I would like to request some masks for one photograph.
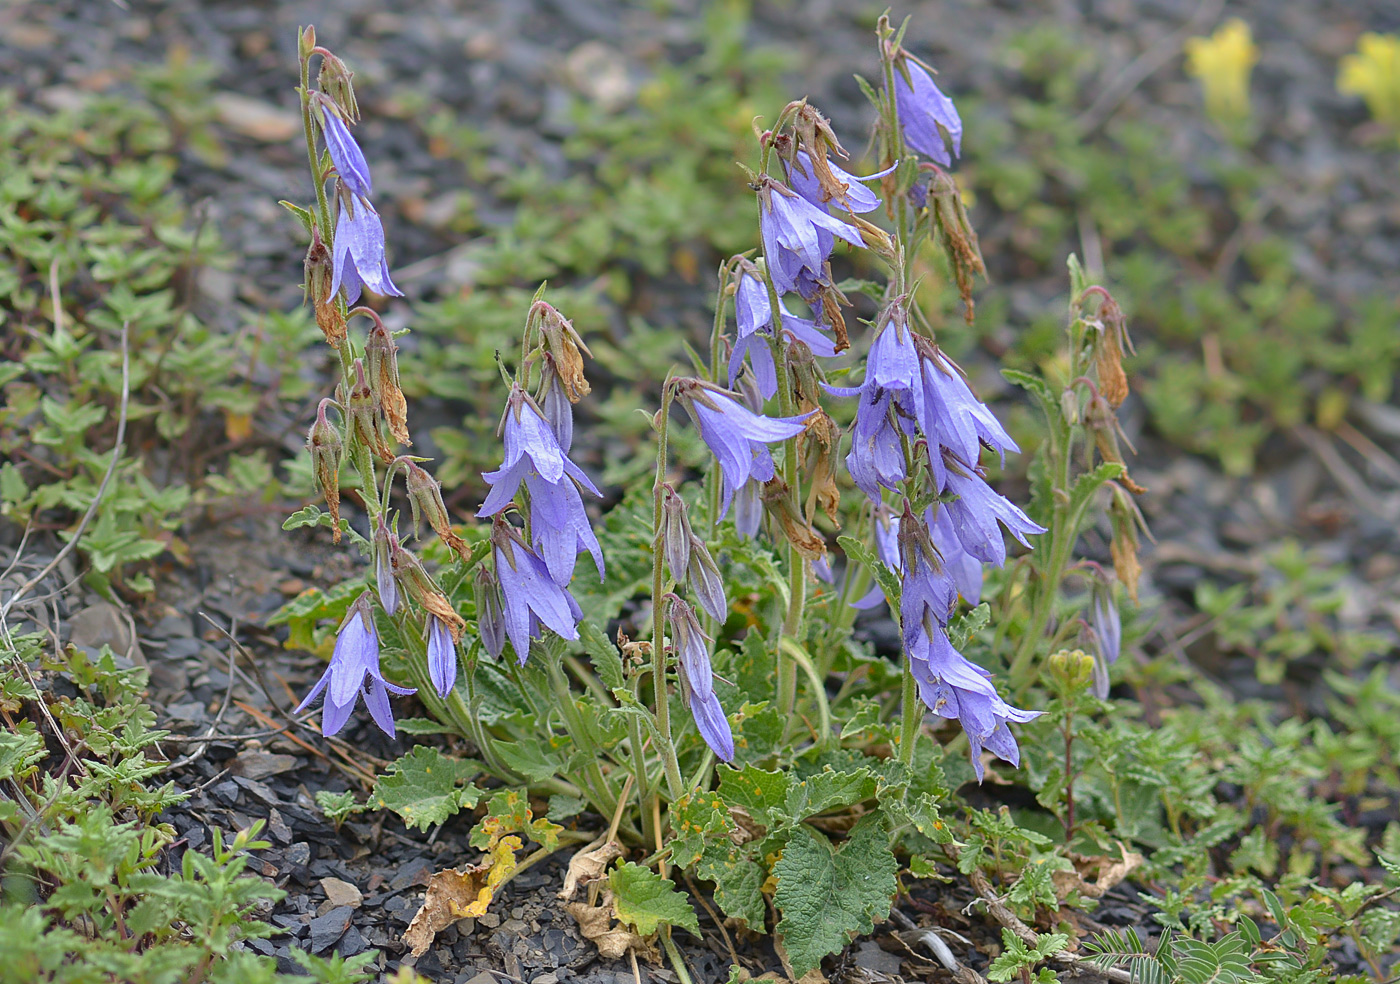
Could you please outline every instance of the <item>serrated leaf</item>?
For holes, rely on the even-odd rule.
[[[300,221],[308,236],[312,236],[312,228],[313,222],[312,213],[308,210],[285,200],[277,202],[290,212]]]
[[[882,720],[882,710],[879,702],[869,698],[858,698],[842,729],[839,737],[843,740],[868,734],[887,735],[889,730]]]
[[[592,621],[586,620],[579,624],[580,640],[595,669],[601,682],[609,691],[626,686],[623,666],[621,657],[613,643],[609,641],[601,630],[596,627]]]
[[[888,918],[898,865],[888,846],[888,836],[882,820],[868,816],[853,828],[850,838],[836,849],[825,836],[805,825],[797,825],[772,872],[778,881],[774,900],[783,917],[776,930],[781,934],[795,976],[800,977],[820,965],[821,958],[844,948],[854,935],[872,932],[876,922]]]
[[[546,849],[551,851],[557,848],[559,834],[563,828],[543,817],[534,819],[527,795],[520,790],[502,790],[493,795],[488,803],[487,814],[472,829],[469,840],[472,846],[489,851],[506,834],[523,833]]]
[[[799,821],[837,807],[851,806],[875,795],[877,777],[867,769],[850,772],[839,772],[829,769],[790,784],[783,806],[784,813],[793,821]]]
[[[373,801],[381,808],[390,809],[402,818],[406,826],[425,830],[448,819],[464,807],[470,808],[475,806],[481,794],[480,790],[470,785],[458,789],[458,784],[478,772],[476,763],[444,757],[436,748],[420,745],[391,765],[391,772],[377,780],[373,793]]]
[[[330,514],[322,511],[314,504],[310,504],[290,515],[283,523],[282,528],[287,531],[308,526],[319,526],[334,530],[336,524]],[[350,525],[348,520],[342,517],[339,521],[339,530],[359,547],[368,548],[370,543]]]
[[[673,863],[686,869],[697,862],[705,851],[706,844],[727,836],[734,826],[729,813],[719,795],[713,792],[695,791],[684,795],[670,805],[669,812],[673,838],[670,843]]]
[[[726,803],[742,808],[754,819],[768,826],[775,825],[775,820],[785,819],[784,811],[790,780],[786,773],[766,771],[751,765],[738,771],[724,764],[718,767],[721,796]]]
[[[1036,375],[1019,370],[1009,369],[1002,369],[1001,374],[1007,381],[1025,390],[1045,403],[1051,406],[1058,406],[1048,384],[1044,379]]]
[[[1070,514],[1074,515],[1105,483],[1122,475],[1125,470],[1123,464],[1116,462],[1102,462],[1092,471],[1082,474],[1076,481],[1070,495]]]
[[[989,624],[991,615],[989,604],[985,602],[970,610],[959,614],[949,620],[948,635],[955,649],[963,650],[977,632]]]
[[[901,595],[901,586],[898,576],[880,561],[872,549],[862,541],[850,536],[840,536],[837,541],[847,556],[860,562],[869,570],[884,593],[893,613],[898,611]]]
[[[782,742],[784,723],[777,710],[766,702],[742,705],[732,725],[736,752],[736,760],[742,764],[760,761],[771,757]]]
[[[609,873],[609,885],[614,895],[614,906],[619,920],[632,926],[639,936],[651,936],[662,924],[684,928],[699,936],[698,920],[692,907],[685,895],[677,891],[674,883],[646,867],[625,861]]]
[[[764,869],[754,861],[738,856],[732,844],[709,844],[704,855],[695,867],[695,875],[715,884],[714,900],[727,916],[743,921],[752,931],[765,932],[767,909],[762,892],[766,876]]]

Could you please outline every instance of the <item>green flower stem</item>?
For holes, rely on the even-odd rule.
[[[733,278],[733,257],[719,268],[710,350],[710,381],[718,385],[723,385],[720,381],[724,376],[724,367],[722,357],[722,334],[726,321],[728,288]],[[708,542],[713,542],[716,537],[721,503],[721,477],[717,469],[711,469],[706,478],[708,489]],[[706,614],[704,625],[707,633],[713,634],[713,620]]]
[[[1072,510],[1073,465],[1075,438],[1080,426],[1078,421],[1066,419],[1058,409],[1049,423],[1047,452],[1051,478],[1052,512],[1048,545],[1045,549],[1046,564],[1040,566],[1032,586],[1031,618],[1010,666],[1009,675],[1017,694],[1024,694],[1032,681],[1032,664],[1044,640],[1066,570],[1069,564],[1086,503]],[[1081,354],[1084,328],[1083,321],[1076,317],[1068,328],[1070,337],[1068,379],[1077,380],[1084,372]]]
[[[310,169],[316,189],[321,230],[324,238],[331,228],[329,205],[315,147],[314,128],[311,105],[311,96],[309,68],[311,55],[309,53],[301,60],[300,71],[300,94],[304,131]]]
[[[662,602],[664,587],[663,549],[661,540],[663,519],[662,504],[668,457],[668,420],[672,397],[671,380],[669,374],[663,389],[662,405],[657,420],[657,463],[653,494],[652,631],[652,665],[654,700],[654,714],[661,746],[658,750],[662,757],[669,796],[674,800],[682,794],[683,786],[672,738],[667,687]]]
[[[589,739],[589,732],[579,715],[569,683],[563,671],[562,658],[550,652],[545,660],[547,671],[555,698],[555,705],[563,719],[565,729],[576,745],[587,749],[592,743]],[[603,816],[611,816],[617,811],[618,799],[601,770],[596,754],[588,763],[584,771],[592,807]]]
[[[673,940],[669,926],[664,926],[660,935],[669,960],[681,984],[694,984],[686,966],[684,959]]]
[[[824,678],[819,672],[811,657],[795,638],[789,636],[782,640],[783,652],[808,678],[817,706],[820,733],[818,743],[821,747],[833,742],[832,726],[829,702],[825,691]]]
[[[775,646],[778,660],[777,673],[777,698],[779,714],[790,728],[796,703],[797,665],[781,644],[784,638],[800,639],[806,598],[806,561],[793,544],[788,543],[789,595],[787,610]],[[770,272],[765,266],[765,284],[769,296],[772,318],[774,354],[781,416],[788,417],[796,414],[782,341],[782,315],[778,296]],[[784,441],[784,466],[783,477],[786,482],[790,505],[794,515],[801,515],[801,506],[797,442],[799,437],[795,436]]]
[[[912,767],[917,738],[923,718],[923,708],[919,699],[910,661],[907,658],[903,660],[901,694],[901,726],[899,742],[899,756],[901,763]]]
[[[644,806],[651,793],[651,784],[646,766],[641,719],[634,713],[628,717],[628,737],[630,749],[630,762],[634,776],[638,807],[642,819],[643,829],[643,843],[648,845],[657,843],[659,833],[653,829],[651,811]],[[640,674],[634,674],[631,682],[634,698],[640,706]]]

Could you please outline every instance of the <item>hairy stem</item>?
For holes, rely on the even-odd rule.
[[[652,665],[655,718],[661,746],[658,750],[662,757],[669,795],[674,799],[681,795],[683,786],[672,738],[667,687],[662,601],[665,587],[662,543],[663,509],[662,505],[668,455],[668,420],[672,396],[669,376],[663,390],[662,406],[657,419],[657,463],[653,494],[652,631]]]

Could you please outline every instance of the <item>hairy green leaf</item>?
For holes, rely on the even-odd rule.
[[[896,886],[897,863],[889,848],[887,830],[880,819],[867,816],[852,829],[851,837],[835,849],[824,835],[805,825],[797,825],[773,872],[778,882],[774,900],[783,917],[776,930],[781,934],[795,975],[800,976],[819,966],[822,956],[841,950],[854,935],[872,932],[876,921],[887,918]]]
[[[619,920],[632,926],[639,935],[650,936],[663,924],[687,929],[698,936],[699,930],[697,917],[686,896],[677,890],[674,883],[646,867],[625,861],[609,873],[609,885],[614,895],[614,902]]]

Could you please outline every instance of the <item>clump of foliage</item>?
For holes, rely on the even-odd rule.
[[[257,839],[263,821],[236,832],[213,831],[210,855],[187,849],[173,869],[169,854],[177,832],[160,814],[189,796],[160,777],[169,765],[154,749],[170,733],[154,728],[154,712],[144,701],[146,671],[122,667],[106,646],[96,658],[72,647],[57,655],[46,650],[42,637],[6,635],[0,650],[0,714],[7,726],[0,736],[0,829],[4,830],[3,894],[0,898],[0,980],[18,982],[160,981],[269,982],[306,979],[277,972],[276,961],[245,948],[244,941],[273,936],[273,927],[257,918],[286,894],[247,869],[251,853],[270,845]],[[332,984],[353,984],[370,976],[362,971],[373,951],[347,961],[297,952],[297,960],[314,979]]]

